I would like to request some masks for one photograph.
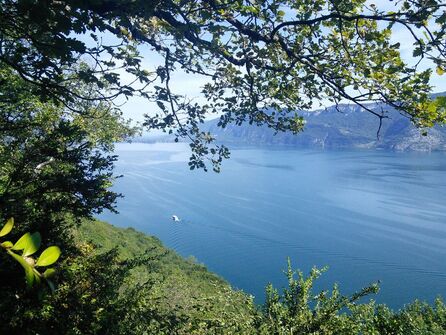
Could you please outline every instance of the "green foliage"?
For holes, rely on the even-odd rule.
[[[356,333],[355,329],[356,325],[355,321],[350,320],[345,311],[353,306],[361,298],[371,293],[377,293],[378,289],[377,285],[372,285],[349,297],[341,295],[337,285],[334,286],[330,294],[326,290],[316,295],[311,291],[315,280],[327,269],[320,270],[314,267],[306,279],[301,271],[296,272],[298,276],[295,280],[295,273],[291,267],[289,260],[287,273],[288,283],[288,288],[285,288],[281,296],[270,284],[266,290],[267,296],[264,308],[264,316],[259,328],[260,334],[351,334]]]
[[[8,234],[9,234],[12,229],[14,225],[14,219],[12,217],[7,220],[7,221],[0,231],[0,237],[2,237]]]
[[[111,153],[114,142],[124,139],[134,133],[134,129],[124,122],[119,112],[107,103],[93,102],[85,102],[71,105],[77,108],[77,112],[68,111],[63,107],[48,102],[43,104],[36,95],[34,86],[25,81],[7,67],[0,66],[0,135],[0,210],[3,220],[12,217],[21,219],[16,234],[23,234],[27,231],[39,231],[45,239],[58,244],[64,237],[69,244],[66,227],[74,222],[66,218],[79,219],[107,209],[113,210],[114,204],[119,195],[109,190],[114,178],[112,169],[115,158]],[[87,91],[88,87],[77,86],[79,91]]]
[[[59,257],[61,252],[58,246],[51,246],[44,250],[41,255],[38,259],[36,263],[36,266],[42,266],[40,267],[52,265],[55,261],[56,262]]]
[[[165,334],[175,333],[182,334],[249,334],[252,330],[256,309],[251,298],[241,292],[231,289],[228,283],[192,260],[185,260],[173,251],[165,248],[157,238],[148,236],[136,231],[132,228],[120,229],[99,221],[85,222],[76,233],[77,239],[90,242],[97,246],[97,252],[102,253],[116,248],[118,256],[121,260],[133,259],[148,251],[161,256],[134,269],[126,281],[127,285],[141,284],[149,280],[152,284],[150,291],[146,293],[145,307],[156,311],[164,316],[164,320],[142,321],[140,327],[146,326],[151,322],[152,326],[158,323],[160,328],[154,333]],[[139,307],[144,310],[142,305],[138,302]]]
[[[51,313],[47,311],[46,317],[39,314],[43,308],[50,308],[43,302],[51,298],[50,291],[58,291],[52,281],[54,276],[61,277],[67,270],[66,260],[58,264],[58,271],[51,267],[60,256],[60,248],[53,246],[43,251],[40,257],[35,257],[42,239],[52,245],[58,245],[64,252],[64,256],[81,257],[79,249],[72,238],[71,228],[80,223],[83,218],[88,217],[105,209],[114,210],[115,201],[120,195],[109,190],[115,178],[112,168],[116,158],[112,154],[114,143],[134,134],[136,129],[123,120],[120,112],[109,103],[97,100],[92,86],[79,82],[75,84],[75,92],[90,92],[92,101],[72,101],[66,106],[50,101],[43,101],[35,85],[30,83],[10,67],[0,61],[0,220],[16,217],[15,227],[12,231],[13,220],[9,220],[0,231],[0,235],[10,237],[0,245],[6,252],[0,254],[0,286],[2,290],[2,302],[0,307],[2,316],[0,333],[26,333],[26,323],[37,324],[38,333],[46,333],[40,326],[45,318],[52,318]],[[28,289],[41,282],[45,282],[51,289]],[[17,266],[17,261],[24,270],[26,282],[23,278],[23,270]],[[80,64],[77,69],[83,69],[86,65]],[[75,284],[74,278],[70,283]],[[36,315],[41,315],[35,320]]]
[[[374,284],[350,296],[341,295],[338,285],[334,285],[331,291],[313,292],[313,284],[326,269],[312,269],[307,277],[300,271],[293,271],[289,262],[287,272],[288,286],[280,292],[269,284],[265,304],[260,307],[253,305],[252,298],[241,292],[233,290],[226,282],[192,260],[185,260],[172,251],[163,247],[158,239],[144,235],[131,228],[120,229],[99,221],[86,221],[73,231],[78,253],[69,255],[63,260],[57,275],[58,286],[54,292],[14,291],[4,290],[0,307],[0,333],[19,334],[190,334],[288,334],[348,335],[355,334],[380,335],[444,334],[446,330],[446,305],[438,298],[434,306],[417,301],[395,312],[384,305],[376,304],[373,300],[361,302],[367,295],[377,293],[378,287]],[[15,306],[12,314],[10,306]]]
[[[343,101],[352,102],[378,117],[380,121],[389,116],[387,109],[377,110],[366,107],[365,102],[383,102],[408,117],[417,125],[423,127],[444,122],[444,113],[430,108],[430,78],[434,69],[440,76],[446,67],[446,16],[442,0],[392,2],[389,6],[369,3],[363,0],[332,1],[256,0],[145,1],[140,0],[56,1],[2,0],[0,10],[0,63],[15,71],[26,81],[34,84],[35,90],[41,101],[53,101],[71,108],[80,101],[111,101],[136,95],[157,103],[159,113],[147,115],[145,125],[151,129],[160,129],[190,141],[192,152],[190,168],[206,168],[206,158],[218,172],[222,158],[228,158],[227,148],[213,144],[216,138],[200,130],[200,125],[209,114],[221,115],[219,126],[225,127],[228,123],[266,125],[277,132],[288,131],[296,134],[304,128],[304,120],[296,111],[313,107],[324,99],[337,104]],[[202,93],[207,102],[201,104],[175,93],[171,87],[171,78],[177,69],[208,79]],[[406,45],[412,45],[413,59],[405,60],[401,57],[401,44],[393,42],[392,35],[396,28],[407,33]],[[145,70],[140,50],[148,50],[159,55],[162,60]],[[91,85],[89,91],[77,91],[78,83]],[[94,67],[77,66],[79,59],[84,59]],[[418,64],[429,58],[428,70]]]
[[[156,238],[149,237],[130,229],[119,229],[98,221],[86,222],[74,231],[79,255],[69,255],[64,259],[58,272],[58,285],[54,293],[42,292],[38,295],[23,291],[18,293],[20,303],[15,303],[14,313],[7,313],[11,294],[8,290],[4,292],[0,306],[0,333],[34,334],[38,333],[51,334],[236,334],[252,334],[255,310],[251,299],[242,293],[232,290],[227,283],[201,266],[183,259],[172,251],[164,248]]]
[[[333,287],[331,292],[325,291],[316,294],[312,292],[313,283],[326,269],[313,268],[307,278],[301,271],[297,271],[297,280],[288,260],[288,269],[286,273],[288,280],[288,286],[281,294],[269,284],[266,290],[267,296],[262,315],[258,322],[256,328],[259,334],[299,334],[338,335],[342,334],[393,335],[430,334],[440,335],[446,333],[446,307],[441,299],[436,299],[434,307],[424,302],[416,301],[396,312],[383,305],[378,305],[372,300],[361,304],[360,299],[378,292],[378,284],[373,284],[350,296],[345,296],[340,293],[337,283]]]
[[[40,268],[54,264],[60,256],[60,249],[56,246],[52,246],[45,249],[37,260],[37,261],[31,256],[37,252],[40,247],[41,241],[40,233],[36,232],[32,234],[26,233],[14,244],[10,241],[1,242],[1,245],[6,252],[22,266],[25,272],[25,276],[27,287],[31,288],[36,284],[40,284],[41,280],[44,279],[50,288],[54,290],[54,283],[48,279],[55,274],[55,269],[47,269],[42,273]],[[0,236],[5,236],[11,232],[14,224],[14,219],[10,218],[2,228],[0,232]],[[16,252],[22,251],[21,255]]]

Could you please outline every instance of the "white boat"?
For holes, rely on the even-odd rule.
[[[178,222],[180,221],[179,217],[176,215],[172,215],[172,217],[171,217],[173,221]]]

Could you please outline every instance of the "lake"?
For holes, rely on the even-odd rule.
[[[446,298],[446,153],[400,153],[377,151],[333,151],[270,149],[252,148],[232,150],[231,159],[224,161],[221,173],[188,170],[187,164],[189,152],[185,144],[134,144],[118,144],[116,173],[125,175],[115,183],[114,190],[126,196],[118,202],[119,215],[104,213],[99,218],[121,227],[131,227],[160,238],[164,244],[184,256],[192,255],[201,263],[227,280],[235,287],[254,295],[258,303],[264,300],[264,288],[269,281],[279,288],[287,284],[283,271],[289,256],[294,267],[308,273],[312,266],[329,266],[329,270],[319,279],[316,289],[328,289],[337,281],[342,293],[353,293],[372,282],[380,280],[381,291],[374,299],[397,309],[417,298],[431,302],[440,294]],[[178,215],[182,222],[171,221],[171,214]]]

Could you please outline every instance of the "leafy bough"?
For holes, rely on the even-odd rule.
[[[53,265],[58,259],[61,253],[59,247],[55,246],[50,246],[43,251],[38,258],[32,256],[39,250],[41,243],[41,236],[39,232],[31,233],[27,232],[14,244],[10,241],[1,242],[0,246],[13,258],[22,266],[25,272],[25,276],[27,287],[31,288],[36,285],[40,285],[43,279],[52,291],[54,291],[55,287],[53,282],[49,279],[55,275],[55,269],[49,266]],[[10,233],[14,225],[14,219],[10,218],[2,228],[0,231],[0,237],[4,237]]]

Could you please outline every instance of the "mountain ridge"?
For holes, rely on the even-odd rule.
[[[229,124],[224,128],[218,127],[219,117],[205,122],[201,127],[202,131],[210,132],[215,137],[218,144],[224,144],[230,146],[244,145],[283,146],[302,148],[342,149],[374,149],[394,151],[419,151],[423,152],[436,151],[446,151],[446,128],[438,125],[431,128],[416,128],[407,117],[402,115],[394,108],[384,104],[373,103],[364,105],[378,113],[385,109],[387,117],[383,119],[381,129],[378,117],[368,112],[359,106],[351,104],[342,104],[312,111],[301,111],[297,113],[305,118],[306,123],[303,131],[297,134],[293,134],[288,132],[275,134],[273,130],[265,126],[250,125],[246,123],[241,125]],[[159,142],[173,142],[175,138],[171,135],[149,136],[148,135],[133,139],[134,142],[152,143]],[[446,91],[432,94],[432,98],[440,96],[446,96]]]
[[[388,113],[389,118],[384,119],[378,134],[379,124],[379,118],[355,105],[345,105],[334,106],[321,110],[299,112],[299,115],[303,116],[306,122],[303,132],[296,135],[289,133],[276,133],[265,126],[256,126],[245,124],[239,126],[231,124],[223,128],[217,126],[219,118],[205,122],[203,130],[208,131],[216,137],[218,143],[226,144],[259,145],[281,145],[305,148],[322,148],[326,149],[359,148],[380,149],[398,151],[446,151],[446,128],[437,125],[428,129],[417,129],[408,118],[398,113],[394,108],[377,104],[371,104],[366,107],[379,111],[384,108]],[[439,93],[438,95],[445,95],[445,93]]]

